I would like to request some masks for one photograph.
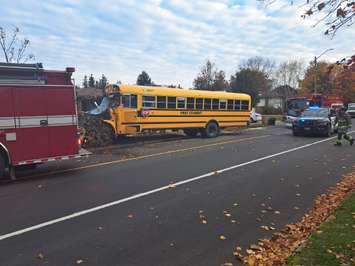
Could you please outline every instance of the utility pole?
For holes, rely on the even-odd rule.
[[[321,56],[330,51],[334,50],[333,48],[329,48],[322,52],[319,56],[315,56],[314,59],[314,82],[313,80],[314,84],[314,94],[317,94],[317,61]]]

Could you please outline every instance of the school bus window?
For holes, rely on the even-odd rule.
[[[142,106],[145,108],[154,108],[156,107],[156,103],[155,96],[142,96]]]
[[[219,99],[213,99],[212,102],[212,109],[214,110],[218,110],[219,106]]]
[[[176,97],[168,97],[168,109],[176,109]]]
[[[122,95],[122,106],[125,107],[129,108],[130,106],[130,95]]]
[[[226,100],[220,100],[220,108],[221,110],[225,110],[226,108],[226,104],[227,104]]]
[[[196,101],[196,109],[198,110],[202,110],[203,108],[203,99],[201,98],[197,98]]]
[[[241,108],[242,106],[242,110],[248,110],[249,108],[249,101],[242,101]]]
[[[241,105],[240,100],[235,100],[235,110],[240,110]]]
[[[166,108],[166,96],[157,96],[157,108],[164,109]]]
[[[133,108],[137,108],[137,95],[131,95],[130,100],[130,107]]]
[[[204,99],[204,109],[206,110],[210,110],[211,108],[211,99]]]
[[[195,108],[194,104],[195,100],[194,98],[188,97],[187,100],[187,109],[193,110]]]
[[[182,97],[178,97],[177,100],[177,108],[180,109],[185,109],[186,107],[186,98]]]
[[[233,110],[234,108],[234,101],[232,100],[228,100],[227,106],[228,110]]]

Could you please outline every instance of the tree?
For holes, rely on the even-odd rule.
[[[153,83],[150,77],[147,72],[143,71],[142,72],[142,73],[138,75],[136,84],[139,85],[146,86],[153,85]]]
[[[240,68],[247,69],[255,70],[260,71],[264,73],[269,77],[271,77],[272,74],[275,67],[275,62],[272,60],[271,59],[258,56],[255,56],[243,61],[240,65]]]
[[[93,74],[91,74],[89,78],[89,79],[88,83],[89,87],[95,87],[95,77],[94,79]]]
[[[224,71],[219,71],[215,68],[215,64],[211,62],[208,60],[204,66],[202,67],[200,72],[195,79],[193,83],[194,83],[194,88],[200,90],[210,90],[214,91],[219,90],[227,90],[229,87],[228,81],[225,79],[225,75]]]
[[[15,28],[11,32],[0,26],[0,46],[5,59],[6,63],[24,63],[35,58],[33,54],[27,54],[26,51],[29,47],[30,43],[29,39],[23,38],[25,39],[20,39],[18,35],[19,35],[20,31],[18,27],[13,27]]]
[[[225,91],[229,89],[229,83],[226,79],[225,76],[226,76],[224,71],[220,70],[221,71],[217,71],[214,73],[213,84],[212,86],[213,90],[220,91]]]
[[[231,76],[230,85],[232,92],[241,92],[249,94],[252,98],[253,106],[256,106],[259,101],[259,92],[269,92],[271,88],[272,82],[265,73],[259,70],[255,70],[247,68],[243,68],[245,69],[241,69]]]
[[[312,60],[309,65],[306,71],[303,79],[300,84],[301,94],[308,94],[317,92],[318,93],[329,93],[333,90],[334,86],[334,82],[331,82],[329,69],[331,65],[324,61],[318,62],[316,66]]]
[[[277,87],[278,86],[285,86],[287,85],[293,88],[298,88],[300,80],[303,75],[304,71],[304,63],[301,61],[296,60],[293,60],[289,61],[281,62],[277,69],[275,74]]]
[[[303,3],[303,6],[305,6],[305,11],[301,18],[305,18],[316,15],[321,15],[314,26],[318,25],[319,23],[323,23],[327,28],[324,34],[334,36],[336,32],[340,29],[354,24],[355,16],[355,1],[351,0],[290,0],[291,4],[297,1]],[[265,3],[268,5],[279,0],[258,0]]]
[[[108,83],[108,80],[104,74],[102,74],[102,76],[99,81],[99,87],[100,89],[104,89]]]
[[[88,79],[86,75],[85,75],[83,79],[83,83],[82,84],[83,88],[88,88]]]

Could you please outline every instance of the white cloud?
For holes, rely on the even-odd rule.
[[[111,1],[45,1],[0,1],[1,8],[0,25],[18,25],[32,41],[31,48],[38,60],[51,68],[63,68],[73,64],[77,69],[76,77],[79,83],[83,75],[92,73],[99,77],[103,72],[112,81],[120,80],[124,82],[133,83],[140,71],[146,70],[155,82],[166,84],[174,83],[189,87],[201,66],[208,58],[216,62],[217,67],[226,71],[228,75],[233,73],[241,61],[251,56],[266,56],[279,61],[295,58],[303,58],[307,61],[327,48],[331,47],[336,49],[323,58],[335,60],[354,53],[353,41],[355,37],[355,32],[350,30],[339,32],[335,39],[331,40],[323,36],[321,27],[312,28],[314,21],[300,19],[303,10],[296,6],[290,6],[286,0],[281,0],[267,8],[258,5],[256,1],[206,0],[189,1],[185,0]]]

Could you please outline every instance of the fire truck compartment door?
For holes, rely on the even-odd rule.
[[[13,89],[13,98],[15,102],[16,131],[17,137],[16,143],[21,152],[21,158],[17,160],[31,160],[49,157],[49,146],[48,117],[47,112],[48,104],[50,104],[50,99],[48,99],[47,92],[45,87],[17,87]]]

